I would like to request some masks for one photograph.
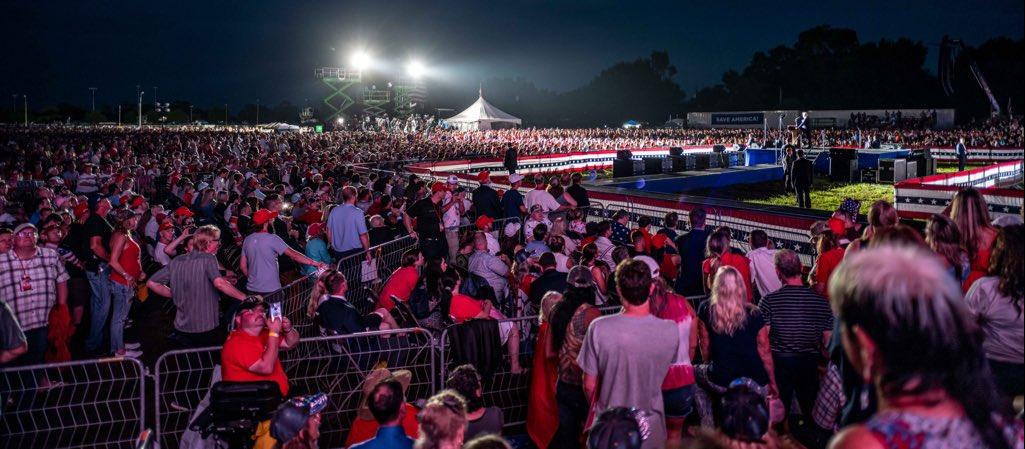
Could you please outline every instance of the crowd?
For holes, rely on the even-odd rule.
[[[454,150],[489,154],[515,142],[529,153],[608,145],[670,145],[697,131],[541,130],[414,134],[370,132],[299,134],[52,129],[2,130],[0,198],[5,225],[0,238],[0,364],[21,366],[75,358],[156,356],[131,312],[156,298],[170,298],[173,331],[166,338],[173,349],[221,346],[221,378],[227,382],[271,381],[285,402],[254,430],[255,447],[316,448],[325,402],[322,395],[293,396],[279,355],[302,342],[275,292],[291,279],[313,275],[317,282],[305,310],[325,336],[417,327],[454,333],[460,364],[451,368],[444,389],[421,404],[406,396],[410,373],[380,367],[364,381],[360,412],[352,424],[345,447],[505,448],[503,412],[484,403],[481,379],[500,371],[531,377],[526,430],[532,443],[541,448],[784,447],[794,446],[852,448],[1024,447],[1023,427],[1016,415],[1024,383],[1022,220],[991,220],[983,195],[970,188],[957,193],[946,213],[932,217],[921,231],[899,221],[891,203],[874,202],[864,227],[856,221],[859,206],[846,203],[809,231],[817,255],[809,271],[793,251],[778,248],[763,229],[745,233],[707,226],[703,208],[660,216],[662,227],[622,211],[603,221],[588,220],[589,197],[579,175],[508,177],[513,189],[496,189],[487,171],[476,176],[480,186],[466,190],[455,176],[431,183],[414,175],[357,172],[347,162],[399,155],[443,156]],[[402,237],[417,241],[366,304],[349,301],[373,261],[367,249]],[[536,340],[505,318],[538,316]],[[535,344],[527,361],[522,344]],[[622,310],[602,317],[610,305]]]

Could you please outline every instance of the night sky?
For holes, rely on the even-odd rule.
[[[33,107],[68,102],[88,108],[90,87],[98,87],[97,104],[132,101],[137,83],[143,85],[149,103],[154,85],[161,101],[188,100],[201,106],[228,103],[235,109],[260,97],[263,106],[285,101],[318,103],[324,91],[312,74],[317,66],[345,66],[353,50],[363,46],[379,61],[378,72],[399,71],[407,59],[417,58],[430,68],[431,83],[453,83],[476,91],[478,81],[492,77],[522,77],[544,88],[562,92],[582,85],[614,62],[646,56],[653,50],[667,50],[679,71],[677,81],[690,95],[698,88],[717,83],[724,70],[743,68],[753,52],[795,42],[798,32],[822,24],[856,29],[862,41],[904,36],[927,43],[937,43],[943,34],[960,37],[971,46],[998,35],[1021,39],[1025,17],[1022,0],[967,1],[747,2],[523,1],[370,1],[348,2],[271,1],[79,1],[5,1],[0,27],[4,47],[0,69],[0,88],[10,106],[11,94],[27,93]]]

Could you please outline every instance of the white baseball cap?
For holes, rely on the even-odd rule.
[[[449,175],[447,179],[447,183],[450,184],[458,184],[459,182],[459,178],[454,175]]]
[[[523,176],[517,173],[512,173],[514,174],[509,175],[509,180],[510,184],[522,181],[524,179]]]
[[[652,257],[644,255],[634,256],[633,260],[644,262],[649,268],[651,272],[653,279],[658,277],[660,274],[660,266]]]

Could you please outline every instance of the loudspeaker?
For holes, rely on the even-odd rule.
[[[718,153],[724,152],[726,149],[727,148],[723,145],[713,145],[713,152]]]
[[[628,150],[617,150],[616,153],[616,158],[621,160],[626,159],[631,159],[632,157],[632,151]]]
[[[644,158],[644,174],[648,175],[661,174],[663,171],[663,162],[666,158],[656,157],[651,157],[649,158]]]
[[[906,176],[908,179],[920,176],[919,175],[919,165],[920,161],[911,159],[908,159],[906,163]],[[924,162],[922,165],[925,166]]]
[[[878,182],[892,184],[903,181],[907,178],[907,163],[906,159],[901,158],[897,159],[879,159]]]
[[[856,160],[858,156],[858,151],[854,149],[836,148],[830,148],[829,152],[831,161],[839,159],[844,160]]]
[[[613,178],[627,177],[634,176],[633,165],[633,161],[629,159],[622,159],[618,158],[613,161]]]
[[[859,171],[861,175],[860,181],[863,183],[877,183],[878,169],[863,169]]]
[[[672,156],[681,156],[683,153],[683,149],[679,147],[670,147],[669,151],[669,155]]]
[[[742,158],[743,152],[727,152],[727,167],[734,167],[742,165]]]
[[[696,153],[698,154],[693,154],[694,158],[694,169],[699,171],[703,170],[707,170],[710,166],[710,161],[713,155],[709,153]]]
[[[858,177],[857,173],[859,168],[857,159],[852,159],[838,158],[836,159],[830,158],[830,168],[829,177],[831,180],[843,182],[858,182]]]

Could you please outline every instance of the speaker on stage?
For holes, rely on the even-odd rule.
[[[659,174],[663,173],[663,161],[667,158],[657,157],[643,158],[644,164],[644,174],[649,175]]]
[[[681,156],[676,156],[670,155],[662,160],[662,172],[667,174],[670,173],[676,173],[681,172],[686,170],[686,159]]]
[[[713,145],[713,152],[717,153],[721,153],[725,151],[726,149],[727,148],[723,145]]]
[[[693,154],[694,158],[694,170],[700,171],[702,170],[706,170],[710,168],[710,161],[712,158],[713,154],[709,153],[696,153],[698,154]]]
[[[880,183],[894,184],[907,179],[907,160],[902,158],[896,159],[879,159],[878,179]]]
[[[672,156],[679,156],[683,155],[683,149],[679,147],[670,147],[669,151],[669,155]]]
[[[628,150],[617,150],[616,153],[616,158],[621,160],[625,159],[627,160],[633,158],[632,151]]]
[[[624,159],[618,158],[613,161],[613,178],[627,177],[634,176],[634,168],[633,161],[629,159]]]
[[[857,150],[838,148],[831,148],[829,151],[830,160],[829,171],[829,176],[831,180],[845,182],[855,182],[859,179],[856,175],[852,177],[852,173],[856,173],[858,168]]]
[[[924,168],[924,161],[920,161],[912,159],[908,159],[906,162],[906,178],[909,179],[919,177],[919,165],[921,162]]]

